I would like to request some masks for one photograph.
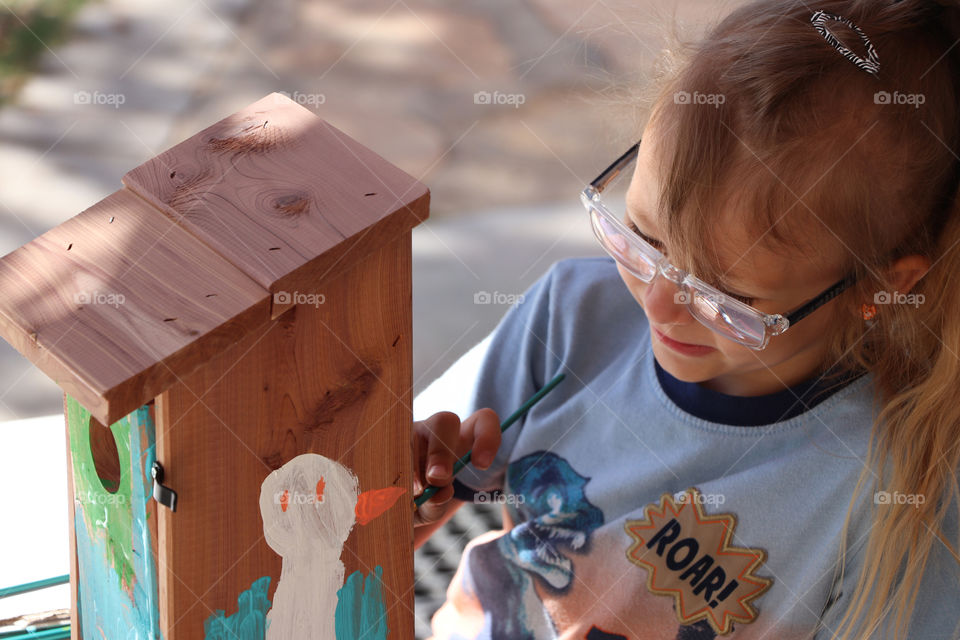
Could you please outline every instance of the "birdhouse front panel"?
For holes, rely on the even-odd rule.
[[[266,638],[412,638],[413,572],[410,419],[411,334],[410,297],[410,245],[408,233],[315,292],[317,304],[300,304],[216,357],[157,398],[157,458],[165,463],[165,483],[178,492],[178,510],[159,509],[159,591],[164,602],[160,623],[166,638],[191,638],[202,627],[230,639],[251,615],[267,615]],[[255,613],[243,603],[260,603]]]

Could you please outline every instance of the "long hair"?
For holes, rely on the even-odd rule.
[[[944,543],[956,558],[958,543],[943,536],[942,525],[949,506],[959,502],[956,474],[960,462],[960,216],[957,193],[960,163],[960,46],[960,0],[823,0],[811,8],[803,0],[757,0],[735,10],[696,42],[671,53],[679,64],[658,82],[659,94],[651,117],[660,125],[661,188],[656,208],[676,264],[715,284],[725,283],[713,243],[721,212],[733,204],[761,245],[822,256],[827,266],[857,275],[856,283],[832,305],[834,333],[826,338],[830,349],[823,369],[873,372],[879,412],[875,418],[866,464],[851,497],[838,558],[841,573],[847,553],[846,540],[857,494],[870,495],[876,489],[923,497],[923,503],[894,501],[872,511],[864,565],[835,638],[868,637],[885,615],[891,614],[897,639],[904,636],[933,544]],[[880,67],[876,77],[859,68],[824,40],[810,22],[814,9],[851,19],[877,48]],[[885,270],[899,257],[916,254],[927,257],[933,265],[910,292],[923,304],[878,304],[865,315],[860,303],[874,304],[877,292],[897,296]],[[833,33],[858,56],[867,57],[860,35],[836,21],[828,23]]]

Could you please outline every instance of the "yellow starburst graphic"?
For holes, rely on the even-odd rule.
[[[750,603],[771,586],[772,580],[756,576],[753,572],[766,560],[766,553],[761,549],[742,548],[731,545],[737,517],[729,513],[709,515],[703,509],[703,495],[695,488],[690,488],[676,499],[671,494],[664,494],[658,502],[647,506],[645,520],[627,520],[624,528],[633,540],[626,553],[629,560],[647,570],[647,587],[651,593],[674,597],[677,617],[681,624],[690,624],[705,618],[718,634],[730,634],[734,622],[749,623],[756,619],[758,612]]]

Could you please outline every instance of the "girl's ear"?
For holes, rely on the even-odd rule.
[[[900,257],[889,267],[887,272],[891,282],[897,292],[904,294],[908,293],[927,272],[931,266],[930,260],[927,257],[917,254]]]

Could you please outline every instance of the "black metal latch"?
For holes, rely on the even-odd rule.
[[[177,493],[173,490],[163,485],[162,483],[164,475],[162,467],[158,461],[154,461],[151,470],[151,475],[154,480],[153,497],[158,503],[167,507],[174,512],[176,511]]]

